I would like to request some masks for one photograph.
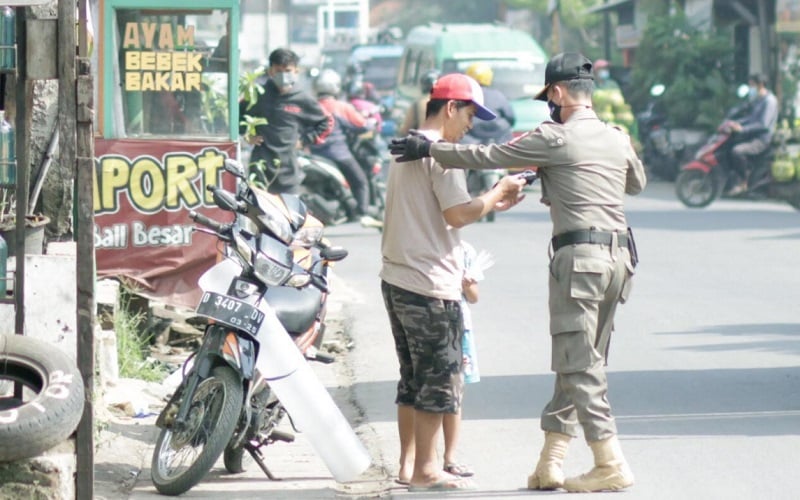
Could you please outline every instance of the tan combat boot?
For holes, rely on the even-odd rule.
[[[562,467],[569,443],[572,437],[568,435],[554,432],[545,432],[545,442],[540,455],[539,461],[536,466],[535,471],[529,476],[527,485],[528,489],[537,490],[552,490],[562,487],[564,482],[564,475]]]
[[[570,492],[586,492],[611,491],[623,489],[633,485],[634,477],[622,453],[620,444],[616,436],[603,440],[589,443],[594,455],[595,467],[587,473],[577,477],[565,479],[563,487]]]

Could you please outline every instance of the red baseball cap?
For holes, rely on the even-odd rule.
[[[476,117],[483,120],[492,120],[496,118],[496,114],[484,106],[483,92],[478,83],[472,78],[464,74],[456,73],[452,73],[439,77],[435,82],[431,91],[431,99],[437,99],[469,101],[476,107]]]

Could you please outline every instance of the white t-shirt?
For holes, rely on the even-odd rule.
[[[460,300],[463,269],[461,263],[459,230],[446,224],[442,211],[457,205],[469,202],[471,198],[467,190],[465,171],[460,169],[444,169],[430,157],[417,161],[398,164],[393,160],[389,170],[382,242],[382,268],[379,277],[390,284],[426,296],[449,300]],[[423,130],[423,134],[434,142],[442,139],[437,131]]]

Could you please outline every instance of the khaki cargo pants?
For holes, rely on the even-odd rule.
[[[562,247],[553,256],[550,263],[549,294],[550,329],[552,346],[551,367],[556,374],[554,394],[542,413],[541,426],[543,430],[577,436],[577,424],[582,425],[586,441],[597,441],[616,435],[616,427],[607,397],[607,382],[605,366],[616,307],[619,302],[624,302],[629,292],[633,270],[630,264],[630,255],[627,249],[595,244],[579,244]]]

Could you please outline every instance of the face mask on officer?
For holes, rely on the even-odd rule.
[[[758,88],[753,86],[750,86],[748,92],[748,100],[753,100],[757,97],[758,93]]]
[[[558,124],[563,123],[561,115],[562,106],[555,104],[552,100],[548,100],[547,103],[549,110],[551,119]]]
[[[289,89],[296,83],[297,79],[295,73],[291,71],[277,72],[273,77],[276,86],[282,89]]]
[[[606,80],[610,78],[610,74],[608,70],[599,70],[597,73],[598,78],[602,80]]]

